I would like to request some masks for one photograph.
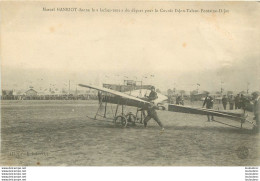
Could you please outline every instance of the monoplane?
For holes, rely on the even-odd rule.
[[[239,126],[214,120],[215,122],[229,126],[241,129],[244,123],[247,122],[255,126],[256,126],[254,122],[247,120],[247,115],[241,112],[241,113],[213,110],[215,109],[196,108],[187,106],[171,104],[167,104],[163,103],[167,98],[166,96],[158,96],[158,99],[154,100],[153,103],[150,102],[144,97],[135,96],[120,92],[110,89],[98,86],[83,84],[79,84],[79,86],[96,90],[102,92],[102,95],[98,109],[93,119],[97,119],[98,115],[104,118],[107,118],[108,103],[116,105],[116,108],[112,115],[112,119],[115,125],[121,125],[122,127],[126,127],[129,125],[135,125],[137,122],[142,124],[145,117],[145,112],[151,104],[154,104],[157,109],[166,111],[184,113],[204,115],[208,115],[209,114],[217,117],[221,117],[226,118],[229,120],[233,120],[237,125],[238,122]],[[137,108],[135,113],[132,111],[126,111],[126,106],[134,108]],[[100,110],[101,112],[103,106],[104,113],[100,114]]]

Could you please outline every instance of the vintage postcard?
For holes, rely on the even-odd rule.
[[[260,35],[260,2],[157,2],[0,2],[1,22],[0,26],[1,40],[1,149],[0,165],[5,166],[157,166],[258,166],[260,162],[259,128],[260,74]]]

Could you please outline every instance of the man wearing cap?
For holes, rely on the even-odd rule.
[[[253,127],[253,131],[259,133],[259,122],[260,116],[259,118],[260,114],[260,97],[258,92],[256,92],[252,93],[252,94],[254,102],[254,116],[255,116],[254,118],[256,122],[256,126]]]
[[[156,109],[157,109],[159,108],[155,105],[154,105],[153,101],[158,98],[156,91],[155,93],[155,88],[153,85],[151,88],[151,91],[148,97],[147,98],[150,103],[148,106],[147,111],[148,115],[145,117],[144,122],[144,126],[147,127],[147,125],[148,121],[152,118],[156,121],[163,131],[164,129],[164,128],[157,114]]]
[[[209,97],[209,93],[207,93],[207,95],[205,99],[202,107],[204,107],[206,104],[206,108],[209,109],[213,109],[213,99],[210,95]],[[207,114],[208,120],[210,123],[210,114]],[[214,121],[214,117],[215,116],[211,115],[211,120]]]

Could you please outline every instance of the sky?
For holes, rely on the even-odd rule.
[[[212,2],[208,3],[180,2],[150,2],[146,3],[130,2],[126,3],[116,2],[99,3],[95,2],[83,3],[56,3],[30,2],[24,3],[6,2],[1,4],[1,87],[8,89],[26,89],[30,86],[37,88],[55,86],[59,88],[68,87],[69,79],[73,86],[79,83],[89,83],[99,85],[103,83],[114,83],[123,84],[123,79],[132,79],[141,81],[145,84],[152,84],[163,91],[172,88],[183,89],[188,91],[196,89],[199,82],[201,90],[218,91],[222,85],[225,90],[239,91],[244,90],[249,86],[250,90],[260,90],[259,80],[260,54],[260,43],[259,27],[260,3],[254,2]],[[58,12],[50,12],[42,11],[43,7],[49,8],[66,7],[73,7],[85,9],[113,8],[122,10],[143,9],[165,9],[226,9],[230,13],[163,13],[116,13]]]

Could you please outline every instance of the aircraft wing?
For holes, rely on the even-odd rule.
[[[125,94],[125,93],[120,92],[106,88],[92,85],[79,84],[79,86],[93,89],[104,92],[117,96],[118,96],[124,99],[129,99],[133,101],[136,101],[143,104],[149,104],[149,102],[133,96]]]

